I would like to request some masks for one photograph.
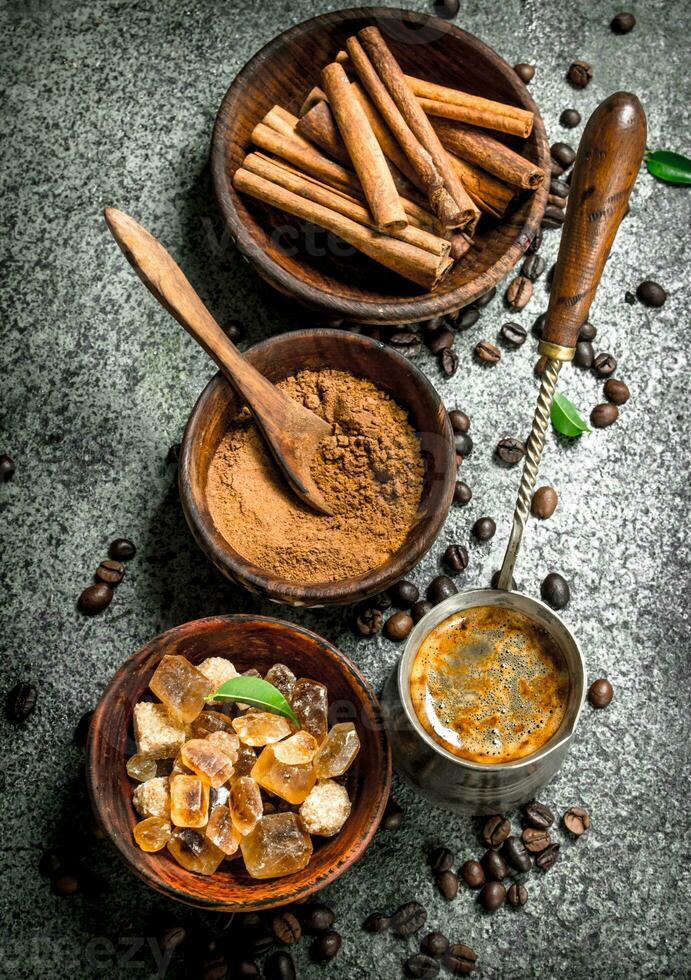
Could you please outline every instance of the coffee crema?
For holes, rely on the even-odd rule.
[[[520,612],[496,606],[469,608],[453,614],[437,626],[420,645],[411,669],[410,692],[414,710],[420,722],[431,737],[454,755],[474,762],[494,764],[510,762],[535,753],[557,733],[565,717],[570,685],[568,669],[562,654],[545,629]]]

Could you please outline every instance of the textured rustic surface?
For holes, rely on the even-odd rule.
[[[0,960],[3,974],[19,977],[151,976],[157,967],[146,938],[150,914],[185,915],[127,875],[116,857],[86,833],[79,798],[81,751],[72,746],[72,730],[120,662],[145,640],[171,625],[216,612],[276,612],[231,589],[202,557],[184,525],[166,453],[213,368],[200,350],[149,298],[109,237],[99,213],[110,202],[136,214],[170,247],[219,318],[241,317],[252,341],[297,323],[276,305],[222,238],[204,167],[215,110],[234,73],[276,30],[330,6],[320,1],[171,4],[122,0],[81,4],[37,1],[4,5],[3,193],[4,367],[0,448],[17,458],[17,475],[0,489],[2,516],[4,689],[27,677],[40,685],[39,708],[24,730],[1,723],[4,789]],[[581,801],[592,811],[593,827],[547,875],[531,877],[529,906],[485,917],[464,890],[450,906],[436,893],[425,864],[424,847],[445,841],[461,860],[479,852],[473,821],[448,816],[395,787],[407,817],[398,833],[379,833],[362,862],[323,896],[337,911],[344,949],[328,968],[311,966],[304,941],[296,955],[301,977],[396,978],[414,942],[362,934],[359,924],[367,913],[417,897],[428,906],[430,924],[475,947],[484,978],[684,976],[688,963],[689,870],[687,861],[689,708],[688,469],[688,193],[641,176],[592,315],[599,332],[596,348],[614,352],[633,394],[617,425],[571,444],[549,437],[542,472],[563,498],[553,520],[529,528],[516,577],[533,596],[547,570],[560,570],[573,584],[566,620],[580,638],[591,675],[610,676],[617,693],[607,712],[584,711],[580,741],[544,798],[560,810]],[[628,87],[639,94],[649,117],[649,145],[688,151],[688,5],[681,0],[640,2],[635,33],[619,39],[607,29],[615,5],[469,1],[458,21],[508,58],[539,64],[531,89],[541,105],[552,140],[574,138],[557,124],[561,109],[572,104],[585,116],[609,91]],[[470,356],[475,341],[494,336],[506,315],[497,299],[461,343],[459,373],[447,383],[428,354],[417,359],[448,401],[472,415],[475,452],[462,469],[476,496],[468,509],[454,511],[436,547],[414,577],[422,584],[436,571],[438,556],[449,541],[467,542],[474,518],[493,515],[499,528],[491,545],[473,546],[464,585],[484,584],[499,563],[519,474],[492,462],[496,437],[527,432],[535,394],[533,341],[484,370]],[[74,840],[111,889],[106,897],[57,899],[36,870],[42,841]],[[90,621],[75,611],[76,598],[116,534],[129,534],[140,548],[109,610]],[[347,630],[345,611],[288,614],[346,649],[378,686],[399,653],[389,641],[356,641]],[[624,303],[624,293],[649,276],[666,285],[671,296],[662,312]],[[599,398],[599,382],[567,367],[559,384],[586,413]],[[591,61],[595,79],[584,92],[572,92],[563,76],[574,56]],[[518,320],[528,326],[547,303],[543,280]],[[549,262],[556,255],[557,233],[550,232],[542,251]]]

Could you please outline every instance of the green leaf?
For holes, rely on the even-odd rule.
[[[648,171],[655,177],[665,182],[679,184],[691,184],[691,159],[681,154],[671,151],[659,150],[646,154],[645,160]]]
[[[205,700],[222,700],[239,702],[260,708],[265,711],[283,715],[300,728],[300,723],[288,702],[280,691],[270,683],[258,677],[248,676],[237,676],[223,683],[213,694],[208,696]]]
[[[575,437],[591,431],[581,416],[575,405],[564,394],[556,393],[551,407],[551,420],[554,427],[560,434],[570,437]]]

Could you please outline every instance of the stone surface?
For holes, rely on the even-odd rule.
[[[155,914],[214,924],[213,918],[165,900],[125,871],[114,850],[89,835],[80,775],[82,751],[72,745],[72,731],[122,661],[144,641],[170,626],[206,615],[241,611],[280,615],[321,632],[355,659],[378,690],[401,651],[382,636],[369,641],[351,636],[345,611],[281,610],[229,585],[196,548],[181,513],[168,447],[180,440],[189,411],[214,369],[204,352],[148,296],[105,229],[100,209],[114,203],[139,217],[170,248],[219,320],[241,319],[250,343],[302,321],[268,294],[222,233],[206,170],[209,139],[219,101],[242,64],[284,26],[338,5],[331,0],[249,2],[96,0],[88,5],[62,0],[5,3],[0,34],[4,72],[1,234],[4,284],[0,450],[16,459],[16,475],[0,487],[3,528],[2,634],[5,638],[4,690],[25,679],[40,684],[38,708],[26,726],[16,729],[0,718],[2,769],[8,787],[32,771],[32,793],[15,796],[2,828],[13,847],[2,854],[3,972],[14,978],[153,976],[161,953],[146,922]],[[332,964],[313,966],[305,943],[292,950],[301,978],[396,978],[414,946],[360,931],[365,915],[418,898],[428,906],[430,926],[477,950],[480,976],[516,980],[546,976],[574,978],[683,977],[688,965],[689,870],[683,829],[688,826],[689,667],[688,308],[689,193],[641,174],[590,318],[599,330],[595,349],[613,352],[632,394],[616,425],[571,443],[549,434],[540,477],[560,494],[560,508],[548,523],[531,522],[516,572],[519,585],[534,597],[549,570],[562,572],[573,588],[564,619],[579,637],[591,677],[608,676],[616,696],[606,711],[584,710],[578,743],[543,798],[558,812],[582,803],[593,817],[587,836],[574,844],[561,836],[562,858],[547,875],[529,877],[530,903],[522,910],[483,916],[465,889],[448,906],[435,889],[422,849],[444,842],[463,860],[480,854],[474,821],[441,813],[395,782],[394,792],[407,811],[401,830],[377,834],[363,859],[319,897],[336,909],[344,946]],[[550,140],[577,141],[589,112],[616,88],[636,91],[648,113],[648,146],[689,152],[688,5],[684,0],[640,0],[635,31],[619,38],[608,29],[615,5],[515,0],[496,5],[467,0],[456,21],[514,62],[537,64],[530,91],[542,109]],[[489,376],[471,357],[478,339],[494,339],[506,316],[498,298],[460,339],[458,373],[446,381],[427,352],[415,359],[452,407],[469,412],[475,449],[459,476],[474,488],[471,504],[453,511],[436,545],[411,578],[423,589],[448,543],[464,542],[472,555],[460,586],[485,585],[502,559],[519,473],[502,469],[491,459],[498,437],[526,437],[537,389],[534,338],[505,355]],[[38,870],[39,844],[83,840],[84,858],[111,886],[107,901],[55,898]],[[132,538],[138,548],[108,610],[90,619],[77,612],[76,599],[116,536]],[[559,386],[588,415],[602,387],[590,374],[566,368]],[[660,281],[670,295],[661,311],[623,301],[645,278]],[[574,92],[563,77],[575,57],[591,62],[595,76],[586,91]],[[544,276],[517,321],[527,328],[548,302]],[[497,520],[497,534],[486,546],[469,538],[473,520],[485,513]],[[585,120],[576,130],[563,130],[557,118],[572,105]],[[557,255],[559,232],[547,231],[541,253],[550,265]],[[165,976],[184,976],[177,956]]]

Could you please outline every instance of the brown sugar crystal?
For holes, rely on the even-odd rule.
[[[239,413],[219,444],[209,470],[207,490],[211,514],[219,531],[237,552],[260,567],[291,581],[306,583],[327,582],[362,574],[382,564],[401,546],[414,521],[422,493],[423,467],[419,440],[404,409],[371,382],[337,370],[305,371],[279,382],[278,387],[332,424],[332,435],[320,447],[312,463],[312,475],[334,514],[321,516],[302,503],[287,486],[246,409]]]

